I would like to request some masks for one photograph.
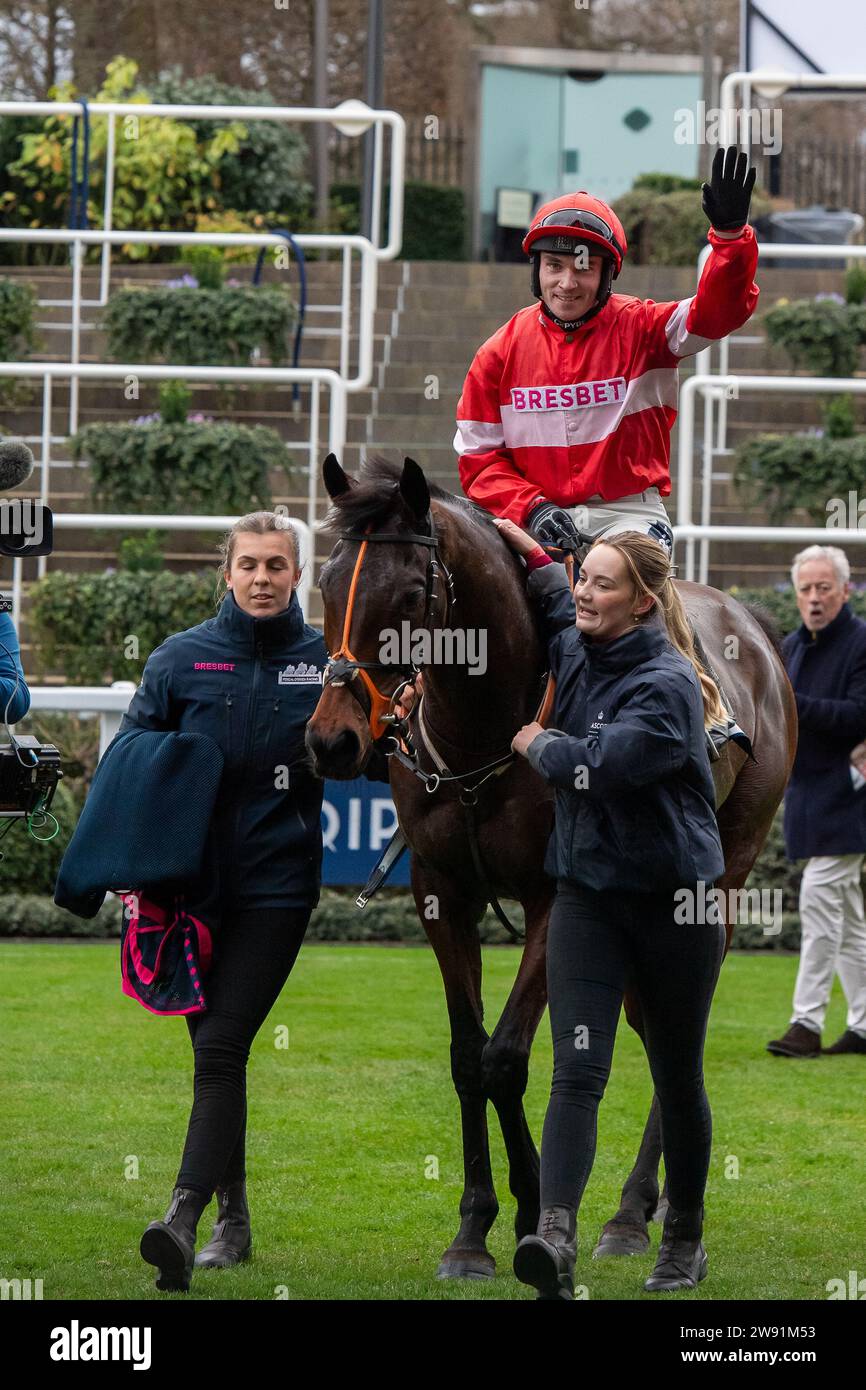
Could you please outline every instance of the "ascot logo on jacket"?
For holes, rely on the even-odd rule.
[[[556,385],[532,387],[513,387],[510,392],[512,406],[516,412],[545,411],[588,407],[619,402],[626,397],[626,381],[623,376],[612,379],[566,385]]]

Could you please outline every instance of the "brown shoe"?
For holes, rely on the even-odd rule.
[[[866,1054],[866,1039],[853,1031],[846,1029],[842,1036],[831,1046],[822,1049],[823,1055],[837,1055],[845,1053],[857,1053]]]
[[[783,1037],[768,1043],[766,1050],[776,1055],[795,1057],[817,1057],[821,1050],[821,1035],[798,1023],[793,1023]]]

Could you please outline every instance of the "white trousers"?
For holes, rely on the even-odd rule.
[[[799,969],[794,993],[792,1023],[799,1023],[819,1034],[822,1030],[831,993],[834,974],[838,974],[848,1006],[846,1028],[866,1038],[866,923],[860,877],[864,854],[814,857],[807,860],[802,879],[800,894],[801,944]]]
[[[673,544],[673,531],[657,487],[652,487],[642,492],[607,502],[596,496],[570,509],[570,514],[582,536],[595,540],[602,535],[610,536],[628,530],[634,530],[653,536],[671,555]]]

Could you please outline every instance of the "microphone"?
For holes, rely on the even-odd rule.
[[[0,443],[0,491],[5,491],[16,487],[29,478],[34,470],[34,457],[32,451],[21,441],[5,440]]]
[[[50,508],[39,500],[17,497],[8,499],[0,498],[0,555],[20,558],[49,555],[53,547],[53,518]],[[20,440],[3,440],[0,444],[0,493],[15,488],[30,477],[34,468],[34,457],[30,449]]]

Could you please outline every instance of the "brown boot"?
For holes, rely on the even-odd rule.
[[[782,1038],[770,1042],[766,1045],[766,1050],[776,1055],[794,1057],[817,1057],[821,1050],[821,1035],[799,1023],[793,1023]]]
[[[226,1268],[247,1260],[251,1252],[250,1216],[246,1196],[245,1181],[241,1179],[225,1187],[218,1187],[216,1191],[218,1202],[217,1220],[214,1226],[211,1239],[195,1257],[195,1266],[201,1268]]]
[[[644,1284],[644,1289],[649,1292],[693,1289],[706,1277],[708,1265],[707,1254],[701,1238],[703,1227],[703,1207],[679,1212],[669,1205],[663,1228],[663,1233],[654,1269]]]
[[[823,1055],[837,1055],[845,1053],[857,1053],[866,1054],[866,1038],[847,1028],[842,1036],[832,1045],[822,1049]]]

